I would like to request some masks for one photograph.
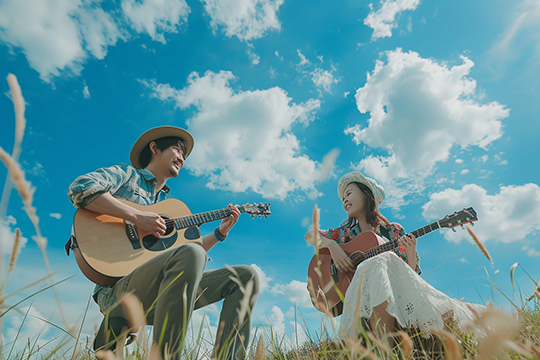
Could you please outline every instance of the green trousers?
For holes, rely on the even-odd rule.
[[[112,318],[127,318],[121,306],[114,306],[122,294],[131,292],[139,298],[147,315],[147,323],[154,326],[153,339],[159,346],[163,356],[167,352],[172,355],[172,359],[179,359],[183,338],[193,310],[197,309],[224,299],[215,344],[213,358],[226,359],[243,359],[249,342],[251,314],[257,298],[259,289],[259,282],[257,272],[251,266],[237,266],[214,270],[204,271],[207,257],[206,252],[199,243],[187,243],[154,258],[136,269],[130,274],[122,278],[113,287],[104,289],[98,293],[97,301],[102,312]],[[154,302],[154,307],[148,312]]]

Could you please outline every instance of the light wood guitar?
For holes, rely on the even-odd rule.
[[[334,264],[329,250],[325,248],[319,250],[319,254],[314,255],[309,264],[308,271],[308,288],[313,305],[320,311],[328,312],[334,316],[341,315],[343,306],[339,292],[344,296],[356,271],[345,272],[338,269]],[[387,251],[394,250],[399,247],[397,238],[381,244],[374,232],[363,232],[350,241],[339,245],[351,259],[355,268],[363,261]],[[442,228],[452,228],[478,220],[476,212],[471,207],[447,216],[442,219],[411,232],[417,238]]]
[[[119,199],[130,206],[142,211],[157,213],[165,220],[167,227],[165,235],[158,237],[138,230],[134,224],[117,217],[101,214],[82,208],[78,209],[75,214],[73,229],[74,233],[66,245],[66,251],[69,256],[69,249],[73,250],[77,262],[81,270],[87,278],[99,285],[110,286],[127,274],[131,273],[134,269],[164,252],[188,242],[201,242],[201,236],[198,226],[204,223],[222,219],[227,217],[232,213],[229,208],[197,214],[192,214],[184,203],[175,199],[169,199],[150,205],[142,205]],[[269,203],[262,204],[246,204],[238,207],[241,213],[264,216],[270,215]]]

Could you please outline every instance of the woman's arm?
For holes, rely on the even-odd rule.
[[[340,270],[349,272],[354,270],[354,265],[352,261],[342,248],[339,245],[335,240],[327,238],[318,233],[316,238],[312,235],[314,234],[313,230],[309,230],[305,236],[306,241],[311,244],[318,247],[319,249],[328,248],[333,260],[336,265]]]

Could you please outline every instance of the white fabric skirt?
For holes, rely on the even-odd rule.
[[[373,308],[387,301],[388,303],[387,312],[397,320],[402,327],[409,327],[415,325],[422,331],[427,331],[431,329],[439,330],[443,329],[445,320],[456,321],[457,325],[464,321],[474,319],[474,313],[467,307],[467,303],[451,298],[433,287],[423,279],[404,261],[392,252],[386,252],[363,262],[358,268],[345,295],[345,302],[340,326],[342,335],[353,337],[360,333],[360,317],[369,319],[373,312]],[[485,307],[480,305],[468,304],[478,312],[484,311]]]

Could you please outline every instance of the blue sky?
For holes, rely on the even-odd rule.
[[[53,270],[72,265],[54,277],[60,279],[79,274],[59,286],[59,295],[70,324],[79,325],[93,286],[63,252],[75,209],[66,197],[67,187],[78,175],[129,160],[129,150],[139,134],[156,125],[176,125],[187,129],[195,136],[195,148],[179,178],[169,181],[173,196],[185,202],[193,213],[215,210],[232,203],[272,202],[270,218],[253,220],[244,214],[228,239],[211,251],[208,269],[237,264],[254,264],[262,277],[262,288],[252,324],[292,337],[295,305],[314,333],[320,331],[320,314],[311,306],[306,289],[306,271],[314,250],[304,240],[315,204],[321,209],[321,228],[335,227],[346,217],[335,191],[339,177],[355,168],[379,180],[388,193],[381,212],[411,231],[471,205],[480,217],[473,229],[493,257],[491,265],[466,232],[445,230],[418,239],[423,275],[432,285],[451,296],[482,304],[491,299],[500,308],[511,309],[508,301],[489,283],[488,278],[517,304],[534,292],[534,284],[520,267],[514,272],[519,285],[513,289],[508,271],[516,261],[536,280],[538,276],[540,190],[538,183],[539,88],[538,41],[540,2],[387,0],[380,2],[340,1],[234,0],[173,1],[1,0],[0,5],[0,70],[16,75],[25,97],[27,126],[19,162],[35,189],[34,201]],[[2,254],[9,254],[15,228],[19,226],[26,242],[6,290],[8,294],[46,273],[44,264],[19,197],[13,192],[1,232]],[[0,82],[1,148],[12,150],[15,127],[14,114],[7,82]],[[52,291],[20,306],[65,328]],[[48,340],[58,332],[34,318],[25,324],[23,335]],[[6,320],[4,332],[7,341],[12,340],[23,317],[12,311]],[[91,303],[83,332],[89,336],[101,319],[96,305]],[[211,329],[215,329],[219,305],[207,309]],[[212,231],[215,224],[202,225],[203,233]],[[29,291],[7,299],[12,303]],[[0,179],[6,179],[6,169],[0,168]],[[200,322],[200,311],[193,318]]]

